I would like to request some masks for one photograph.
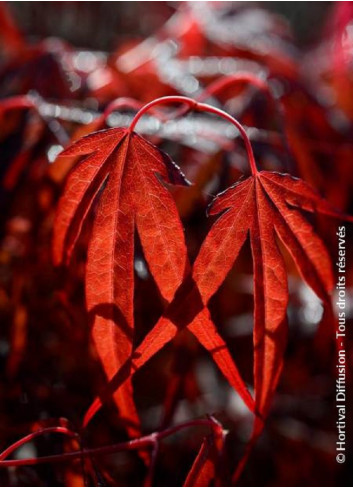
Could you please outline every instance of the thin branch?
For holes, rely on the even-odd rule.
[[[164,430],[160,432],[155,432],[145,436],[129,441],[103,447],[87,449],[60,454],[55,455],[51,455],[35,458],[3,460],[5,456],[34,437],[49,431],[44,430],[28,435],[17,442],[3,452],[0,457],[0,467],[12,467],[37,465],[43,463],[63,462],[77,457],[100,456],[125,451],[140,450],[150,448],[155,448],[156,444],[165,438],[170,436],[184,429],[203,426],[219,431],[221,424],[213,418],[207,419],[200,419],[187,422],[181,424]],[[60,433],[62,428],[60,426]]]

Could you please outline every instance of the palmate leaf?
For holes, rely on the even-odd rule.
[[[249,234],[252,252],[254,280],[254,380],[256,410],[262,417],[266,416],[281,372],[287,332],[287,322],[286,313],[288,301],[287,275],[284,261],[277,243],[278,238],[287,249],[297,266],[302,277],[324,303],[329,306],[329,294],[333,287],[333,277],[329,255],[321,239],[315,234],[312,226],[305,218],[302,211],[315,212],[340,217],[311,187],[304,182],[287,175],[269,172],[261,172],[233,186],[217,197],[211,205],[210,214],[221,214],[213,226],[204,243],[194,267],[194,278],[200,288],[208,288],[210,296],[214,294],[237,258]]]
[[[267,416],[273,395],[281,372],[287,333],[287,322],[286,313],[288,301],[287,276],[284,260],[276,241],[280,240],[292,257],[302,277],[324,303],[326,307],[331,307],[330,294],[334,283],[330,258],[323,242],[315,233],[312,226],[306,219],[303,211],[322,214],[338,218],[347,217],[338,213],[306,183],[289,175],[263,171],[235,185],[216,197],[210,208],[210,214],[220,215],[208,234],[194,265],[193,276],[195,281],[205,297],[211,297],[216,291],[235,262],[248,236],[250,240],[253,260],[254,286],[254,379],[256,411],[263,418]]]
[[[133,311],[134,271],[133,267],[135,226],[138,231],[147,261],[164,299],[170,301],[183,278],[187,262],[183,231],[172,196],[160,180],[171,183],[182,183],[184,178],[169,158],[139,136],[124,129],[112,129],[91,134],[79,140],[60,155],[67,156],[87,155],[70,174],[62,197],[59,204],[54,230],[54,244],[53,248],[54,262],[58,265],[69,260],[85,219],[95,198],[100,193],[88,251],[86,274],[86,301],[92,324],[92,332],[97,351],[109,379],[132,352],[134,316]],[[132,427],[139,422],[134,406],[131,383],[126,381],[114,398],[122,416]],[[130,427],[130,435],[137,435],[134,429]]]
[[[185,183],[184,177],[169,157],[138,135],[125,129],[112,129],[95,133],[79,140],[60,155],[65,156],[86,156],[69,175],[65,190],[59,204],[54,230],[53,256],[55,264],[68,263],[86,217],[96,196],[99,200],[88,250],[86,273],[86,297],[88,310],[93,324],[92,328],[93,340],[109,380],[132,355],[134,319],[133,301],[134,281],[133,264],[135,227],[139,235],[147,262],[165,303],[170,303],[184,279],[190,272],[182,226],[173,197],[162,182],[173,184]],[[225,343],[219,335],[210,317],[208,309],[201,307],[199,319],[191,324],[190,329],[204,347],[209,350],[213,358],[232,386],[237,389],[249,407],[253,408],[253,401],[242,380]],[[122,415],[131,426],[138,424],[138,417],[134,408],[131,380],[127,379],[115,393],[114,399]],[[152,354],[156,353],[164,344],[175,336],[178,330],[171,319],[164,323],[163,340],[159,342],[154,338]],[[150,357],[151,350],[147,344],[140,361]],[[134,429],[130,427],[130,434],[135,435]]]
[[[337,218],[349,218],[338,213],[306,183],[289,175],[263,171],[237,183],[216,197],[210,207],[210,215],[220,215],[207,235],[192,269],[192,275],[184,281],[164,315],[135,351],[132,357],[115,377],[109,388],[110,393],[150,358],[182,328],[187,326],[191,331],[198,330],[198,336],[203,329],[207,341],[207,328],[203,318],[208,314],[207,304],[224,280],[237,258],[241,249],[249,236],[252,250],[254,277],[254,368],[255,410],[258,416],[254,432],[257,436],[261,430],[262,421],[267,415],[282,368],[287,332],[287,320],[286,313],[288,301],[287,275],[284,260],[278,245],[278,239],[285,246],[292,257],[302,277],[324,303],[330,309],[330,293],[333,287],[333,277],[330,259],[324,244],[314,231],[302,212],[318,213]],[[87,413],[85,421],[89,420],[98,409],[101,401],[96,400]],[[213,356],[221,355],[220,363],[224,358],[221,345],[214,346]],[[244,392],[238,389],[245,400]]]

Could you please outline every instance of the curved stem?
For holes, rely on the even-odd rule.
[[[190,421],[181,424],[164,430],[160,432],[156,432],[133,440],[112,445],[89,449],[85,449],[62,454],[45,456],[36,458],[5,460],[0,460],[0,467],[7,467],[36,465],[41,463],[58,462],[62,462],[74,458],[109,454],[123,451],[138,450],[154,447],[158,441],[170,436],[183,429],[200,426],[208,427],[217,432],[221,429],[220,423],[212,417],[208,419],[202,419]],[[45,429],[27,436],[44,434]],[[9,447],[2,455],[6,452],[12,447]]]
[[[207,86],[205,90],[199,96],[198,100],[203,101],[209,97],[217,94],[221,91],[235,84],[242,83],[246,83],[255,87],[267,94],[272,101],[274,98],[270,90],[268,83],[263,79],[256,76],[251,73],[244,72],[238,74],[226,76],[219,79]]]
[[[31,433],[20,439],[15,442],[2,452],[0,454],[0,464],[12,453],[23,445],[27,443],[37,437],[45,434],[54,433],[59,433],[64,434],[73,438],[77,438],[78,434],[69,429],[65,427],[49,427],[47,428],[43,428],[33,433]]]
[[[244,142],[249,162],[252,175],[256,175],[258,173],[251,143],[249,138],[244,128],[240,122],[229,114],[221,109],[202,103],[198,103],[197,108],[203,111],[207,112],[212,113],[219,116],[233,124],[238,130],[241,135]]]
[[[273,94],[267,81],[251,73],[245,72],[237,74],[229,75],[221,78],[212,83],[202,92],[198,98],[199,102],[205,100],[209,97],[218,95],[223,90],[241,83],[246,83],[256,88],[264,93],[273,105],[277,115],[277,123],[283,146],[288,156],[291,157],[291,152],[286,133],[283,128],[285,127],[285,115],[281,103]]]
[[[167,97],[161,97],[150,102],[140,109],[131,122],[129,129],[130,132],[134,131],[136,125],[140,118],[151,108],[157,105],[172,103],[182,103],[187,105],[192,110],[197,110],[201,112],[208,112],[219,116],[231,123],[235,126],[240,133],[243,139],[247,153],[248,158],[252,175],[256,175],[258,172],[251,144],[248,136],[242,124],[229,114],[222,110],[207,104],[197,102],[197,101],[188,97],[180,96],[169,96]]]
[[[239,83],[247,83],[257,88],[265,93],[271,100],[275,100],[267,82],[251,73],[245,72],[236,74],[222,77],[213,82],[206,87],[197,98],[197,102],[204,102],[208,98],[216,95],[223,90]],[[172,115],[176,118],[187,114],[191,110],[187,107],[179,109]]]
[[[134,131],[136,125],[138,121],[148,110],[157,105],[167,104],[174,103],[183,103],[187,105],[191,109],[195,108],[197,102],[189,97],[179,96],[164,96],[166,97],[161,97],[154,100],[150,102],[143,106],[135,116],[132,121],[129,128],[130,132]]]

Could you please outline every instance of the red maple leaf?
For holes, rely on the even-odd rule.
[[[278,245],[278,239],[285,246],[295,262],[302,277],[327,307],[330,307],[330,293],[333,287],[333,277],[330,259],[324,244],[305,217],[304,212],[318,213],[338,218],[350,218],[337,212],[306,183],[289,175],[270,172],[255,172],[251,177],[237,183],[215,198],[210,208],[210,214],[220,215],[204,241],[193,267],[191,276],[184,281],[164,315],[136,349],[127,367],[119,372],[110,386],[111,393],[120,383],[144,364],[172,338],[180,328],[187,327],[192,331],[202,327],[207,338],[207,326],[203,318],[208,314],[207,304],[224,280],[249,235],[254,267],[254,369],[255,403],[259,421],[267,416],[271,401],[281,372],[287,333],[287,319],[286,315],[288,300],[287,277],[284,259]],[[85,423],[89,421],[102,403],[96,399],[87,413]],[[213,349],[213,354],[224,360],[222,347]],[[246,393],[238,386],[238,391],[246,401]],[[255,431],[259,434],[259,424]]]
[[[69,175],[65,190],[60,201],[54,229],[54,263],[60,264],[69,260],[83,224],[95,199],[99,194],[99,201],[94,219],[92,235],[89,243],[86,274],[86,293],[87,307],[93,323],[92,332],[96,347],[108,378],[110,379],[132,352],[134,318],[133,314],[134,274],[134,233],[137,228],[148,264],[163,298],[169,302],[183,279],[187,263],[183,230],[173,198],[162,181],[169,183],[184,183],[183,176],[170,158],[138,135],[127,130],[118,128],[94,133],[79,140],[63,152],[62,156],[89,155],[79,163]],[[131,382],[126,382],[114,397],[121,414],[127,421],[136,424],[138,418],[134,408]]]
[[[134,320],[133,313],[134,274],[133,269],[135,226],[139,235],[147,262],[162,296],[168,305],[190,270],[182,226],[173,197],[162,182],[173,184],[185,184],[185,179],[171,159],[137,134],[125,129],[113,129],[95,133],[79,140],[61,154],[61,156],[88,156],[76,166],[69,176],[66,187],[59,204],[54,230],[53,256],[56,264],[68,263],[84,222],[97,196],[99,200],[88,251],[86,274],[86,289],[87,307],[93,323],[92,332],[97,351],[105,369],[108,379],[112,378],[122,365],[131,358]],[[182,320],[199,341],[209,352],[231,385],[238,391],[249,408],[253,410],[253,401],[235,365],[227,346],[218,333],[207,308],[202,307],[196,287],[191,289],[195,301],[192,308],[184,312]],[[132,424],[136,424],[138,418],[133,409],[133,397],[131,381],[127,380],[115,394],[114,398],[122,416]],[[147,343],[140,360],[139,366],[178,333],[174,320],[163,322],[161,335],[155,336],[150,348]],[[200,314],[194,322],[189,317],[201,305]]]

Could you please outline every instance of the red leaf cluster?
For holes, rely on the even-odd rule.
[[[334,382],[336,357],[336,321],[332,295],[336,281],[334,270],[338,247],[337,225],[352,222],[351,133],[352,117],[349,48],[343,41],[353,14],[346,2],[336,7],[326,33],[333,50],[323,41],[300,57],[285,23],[264,9],[223,3],[179,4],[168,20],[170,6],[162,4],[166,22],[148,39],[122,42],[111,52],[81,50],[59,39],[28,40],[18,27],[5,3],[0,9],[1,40],[3,48],[0,72],[0,129],[2,232],[0,246],[0,313],[5,325],[2,338],[5,354],[1,422],[6,427],[0,467],[17,467],[16,472],[4,475],[4,484],[42,485],[40,464],[47,463],[56,468],[47,485],[165,485],[204,486],[237,484],[240,477],[246,484],[307,485],[337,481],[334,467],[311,441],[310,429],[332,436],[334,391],[327,386]],[[321,474],[309,467],[298,475],[292,461],[304,453],[327,469]],[[322,406],[310,419],[307,406],[312,397]],[[345,293],[350,294],[351,270],[348,263],[345,269]],[[277,446],[271,469],[264,454],[273,452]],[[27,443],[29,456],[15,455]],[[290,426],[305,426],[293,435]],[[251,468],[259,466],[261,475],[255,476]],[[342,238],[349,247],[349,233]],[[115,453],[115,465],[107,455]],[[331,408],[323,400],[330,396]]]

